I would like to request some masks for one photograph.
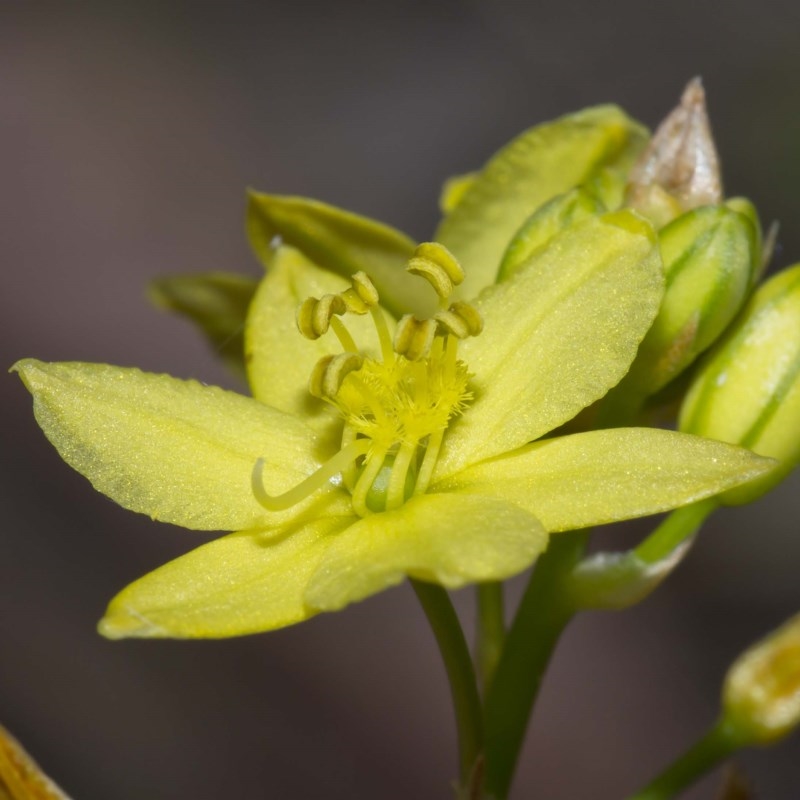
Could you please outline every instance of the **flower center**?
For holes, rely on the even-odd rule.
[[[298,328],[305,337],[313,340],[332,330],[342,345],[343,353],[324,357],[315,366],[309,384],[310,393],[336,407],[344,421],[341,450],[303,483],[278,498],[265,493],[262,480],[263,458],[257,462],[253,472],[253,490],[258,501],[271,511],[290,507],[339,476],[351,494],[354,511],[361,516],[398,508],[411,496],[427,491],[447,426],[454,416],[461,413],[470,400],[467,366],[457,358],[458,339],[480,334],[483,320],[473,306],[463,302],[449,303],[452,292],[465,276],[455,257],[439,243],[419,244],[406,270],[427,280],[439,296],[439,308],[432,318],[421,320],[407,314],[398,323],[392,338],[374,285],[362,271],[352,276],[352,286],[340,294],[307,299],[298,309]],[[350,313],[372,315],[382,353],[378,360],[361,353],[341,318]]]

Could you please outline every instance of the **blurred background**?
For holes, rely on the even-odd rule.
[[[672,108],[689,77],[703,75],[729,193],[752,197],[766,221],[782,221],[777,267],[800,258],[800,72],[797,68],[800,4],[787,0],[661,3],[620,0],[609,7],[593,2],[317,2],[4,2],[0,10],[0,156],[2,163],[0,365],[28,356],[132,365],[237,388],[189,325],[150,308],[143,294],[149,280],[165,273],[224,269],[259,274],[242,234],[244,187],[311,196],[378,218],[424,240],[436,225],[438,188],[445,176],[471,170],[525,127],[588,105],[612,100],[652,127]],[[456,772],[454,729],[444,673],[431,634],[408,586],[390,591],[343,612],[272,634],[221,642],[106,642],[93,629],[111,595],[139,575],[211,538],[123,512],[62,463],[32,420],[29,396],[14,375],[0,381],[2,460],[0,580],[0,718],[75,800],[263,798],[350,800],[448,797],[447,782]],[[720,513],[709,523],[689,559],[656,596],[631,612],[584,615],[570,628],[557,654],[520,765],[515,798],[619,800],[650,777],[712,722],[724,668],[744,647],[800,608],[797,474],[767,499],[736,513]],[[769,751],[749,751],[739,759],[764,800],[800,797],[797,736]],[[717,774],[686,796],[713,798]],[[456,596],[469,626],[471,591]],[[608,539],[618,545],[637,530]]]

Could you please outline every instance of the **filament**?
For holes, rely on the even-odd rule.
[[[252,490],[257,502],[270,511],[280,511],[293,507],[323,487],[332,478],[346,468],[360,456],[368,452],[371,443],[366,439],[357,439],[349,444],[321,466],[310,476],[288,491],[280,495],[272,496],[265,491],[263,483],[263,472],[266,460],[262,457],[257,460],[252,470],[251,479]]]
[[[330,325],[345,351],[354,353],[358,353],[358,349],[353,338],[342,321],[337,317],[332,317],[330,321]]]
[[[401,446],[395,458],[388,486],[386,504],[386,511],[394,510],[400,507],[405,499],[405,492],[406,478],[411,461],[416,451],[417,443],[405,441]]]
[[[388,448],[379,448],[368,457],[364,466],[364,470],[358,480],[352,495],[352,504],[354,512],[363,518],[373,513],[366,505],[366,501],[367,495],[383,465],[387,452]]]

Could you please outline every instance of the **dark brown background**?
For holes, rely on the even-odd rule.
[[[2,275],[0,365],[25,356],[110,362],[234,385],[190,328],[149,308],[142,295],[147,280],[167,272],[228,269],[259,273],[242,237],[243,188],[311,195],[388,221],[423,239],[434,227],[438,186],[445,176],[473,168],[510,137],[533,123],[600,101],[615,101],[652,126],[675,102],[685,80],[700,72],[705,80],[730,192],[752,196],[767,219],[783,220],[781,265],[800,258],[800,72],[797,67],[800,8],[795,2],[687,2],[408,3],[138,2],[5,3],[0,10],[0,111]],[[63,465],[33,423],[27,394],[13,375],[2,380],[2,547],[0,554],[0,717],[77,800],[263,798],[445,798],[455,762],[451,713],[439,655],[407,587],[284,632],[226,642],[106,642],[93,631],[107,601],[123,584],[207,538],[121,511]],[[767,500],[736,514],[722,512],[708,527],[691,558],[657,596],[632,612],[580,618],[563,642],[524,752],[516,798],[616,800],[632,790],[711,722],[724,667],[742,647],[799,608],[798,476]],[[769,752],[749,752],[741,759],[768,800],[800,797],[796,737]],[[457,597],[467,618],[472,613],[470,592]],[[711,798],[714,780],[689,796]]]

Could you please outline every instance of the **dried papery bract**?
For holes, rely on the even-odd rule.
[[[720,203],[723,197],[718,155],[714,142],[706,109],[704,90],[700,78],[694,78],[685,89],[680,103],[659,126],[646,149],[630,173],[627,200],[629,205],[654,218],[657,223],[664,224],[682,212],[696,207]]]

